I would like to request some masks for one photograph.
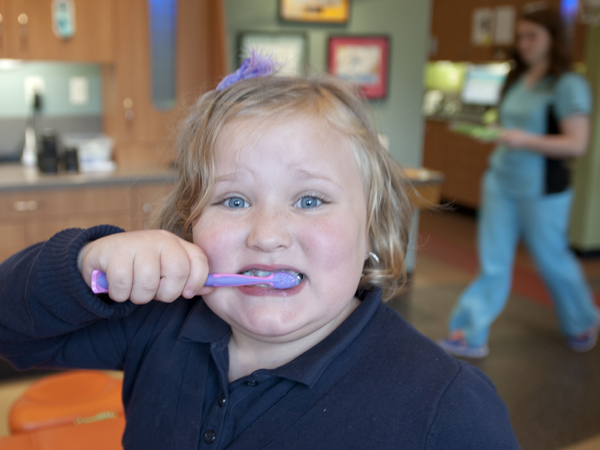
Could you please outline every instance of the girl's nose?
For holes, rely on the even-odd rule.
[[[247,240],[247,247],[265,252],[271,252],[286,249],[292,244],[292,238],[288,230],[289,220],[289,213],[279,210],[262,208],[254,211],[249,218],[251,222],[250,231]]]

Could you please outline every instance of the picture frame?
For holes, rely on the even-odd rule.
[[[305,74],[308,57],[308,44],[306,33],[302,32],[281,32],[259,31],[247,31],[239,34],[238,39],[238,51],[240,63],[248,56],[250,47],[266,55],[272,55],[282,66],[276,75],[283,76],[301,76]]]
[[[350,0],[279,0],[279,14],[282,21],[292,22],[342,24],[348,23],[350,14]]]
[[[354,83],[358,85],[367,99],[385,99],[388,94],[388,84],[390,60],[390,40],[388,36],[383,35],[355,36],[330,36],[328,43],[328,72],[337,77]]]

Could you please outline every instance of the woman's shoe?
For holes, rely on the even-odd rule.
[[[598,332],[600,325],[597,324],[596,326],[590,328],[583,333],[573,336],[568,337],[567,346],[572,350],[578,352],[586,352],[594,348],[597,342]]]
[[[464,332],[462,330],[458,330],[449,334],[449,337],[438,342],[439,345],[448,353],[452,355],[474,359],[481,359],[486,357],[489,353],[488,345],[474,346],[468,344],[464,336]]]

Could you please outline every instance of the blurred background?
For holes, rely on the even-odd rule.
[[[444,336],[451,306],[477,272],[476,217],[481,203],[480,184],[495,143],[456,131],[456,123],[484,126],[497,123],[499,94],[511,64],[517,18],[525,10],[551,6],[561,11],[574,57],[573,70],[588,78],[596,100],[600,92],[600,2],[593,0],[309,0],[0,0],[0,260],[65,228],[110,223],[131,230],[148,226],[156,206],[177,180],[172,166],[177,125],[193,102],[238,66],[250,45],[275,54],[285,65],[285,74],[297,75],[325,71],[360,84],[377,122],[384,146],[407,168],[416,210],[408,258],[409,280],[403,294],[389,303],[423,333],[435,340]],[[490,340],[491,356],[474,363],[492,378],[509,409],[517,435],[524,449],[600,449],[600,350],[582,354],[568,352],[558,331],[552,302],[526,250],[519,247],[507,312],[495,323]],[[569,238],[598,301],[600,290],[600,114],[591,116],[592,136],[588,152],[576,162],[573,170],[575,195]],[[0,436],[10,434],[6,419],[12,404],[44,371],[17,372],[0,359]]]

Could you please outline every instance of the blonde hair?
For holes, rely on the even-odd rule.
[[[376,129],[356,91],[338,79],[323,74],[305,78],[285,77],[268,77],[243,80],[222,91],[210,91],[200,98],[182,124],[179,134],[177,164],[180,178],[177,186],[164,204],[153,227],[171,231],[191,241],[191,232],[193,225],[209,202],[214,183],[215,163],[215,143],[222,128],[233,119],[244,117],[264,119],[285,117],[302,113],[316,116],[351,139],[356,160],[362,175],[367,202],[367,229],[371,251],[378,255],[379,262],[370,257],[365,263],[359,289],[382,288],[384,299],[392,298],[405,282],[405,257],[412,214],[412,208],[405,190],[407,186],[400,166],[380,143]]]

